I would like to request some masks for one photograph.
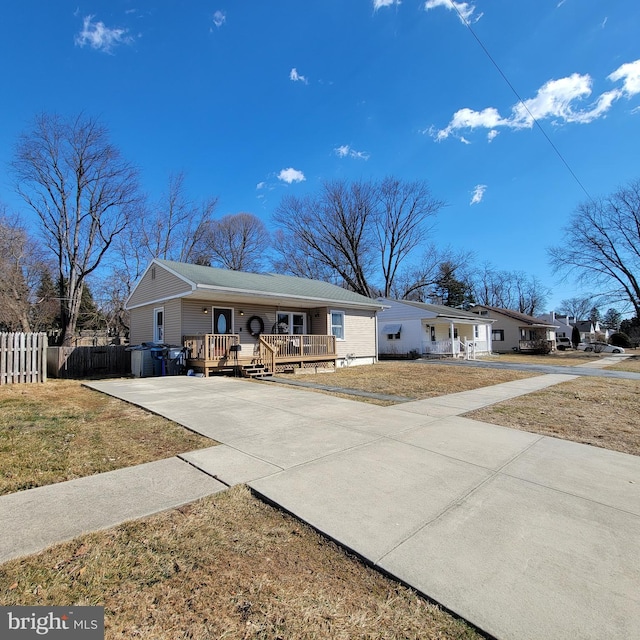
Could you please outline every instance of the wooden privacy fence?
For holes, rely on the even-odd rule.
[[[0,384],[45,382],[47,373],[46,358],[48,341],[46,333],[0,333]]]
[[[49,347],[47,355],[47,368],[49,376],[60,378],[82,378],[94,376],[123,375],[131,375],[131,353],[126,346],[109,345],[100,347],[85,346],[79,347]]]

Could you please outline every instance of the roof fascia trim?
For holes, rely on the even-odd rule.
[[[156,266],[160,267],[186,283],[190,286],[192,291],[195,290],[196,285],[190,280],[181,275],[165,265],[159,262],[157,258],[152,259],[134,285],[124,304],[125,309],[135,308],[146,305],[147,303],[135,305],[129,308],[129,301],[133,296],[142,281],[152,267]]]
[[[382,310],[385,306],[373,300],[369,303],[339,300],[331,298],[320,298],[273,292],[263,292],[238,288],[224,287],[213,285],[197,284],[194,291],[205,291],[220,292],[221,294],[230,293],[240,294],[253,296],[261,298],[285,298],[295,300],[313,301],[327,305],[331,304],[359,308]]]

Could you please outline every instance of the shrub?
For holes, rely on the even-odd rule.
[[[632,344],[631,340],[628,335],[623,332],[616,332],[610,336],[609,341],[611,345],[620,347],[625,348],[631,348]]]

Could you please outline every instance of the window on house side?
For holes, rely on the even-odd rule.
[[[162,343],[164,340],[164,307],[154,309],[154,342],[158,343]]]
[[[339,340],[344,340],[345,331],[344,330],[344,312],[340,311],[331,311],[331,334]]]
[[[503,330],[496,329],[492,330],[492,340],[495,341],[504,341],[504,330]]]

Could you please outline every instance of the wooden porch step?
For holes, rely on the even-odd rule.
[[[252,363],[254,364],[242,365],[241,370],[243,377],[255,378],[259,378],[270,377],[274,374],[263,364]]]

